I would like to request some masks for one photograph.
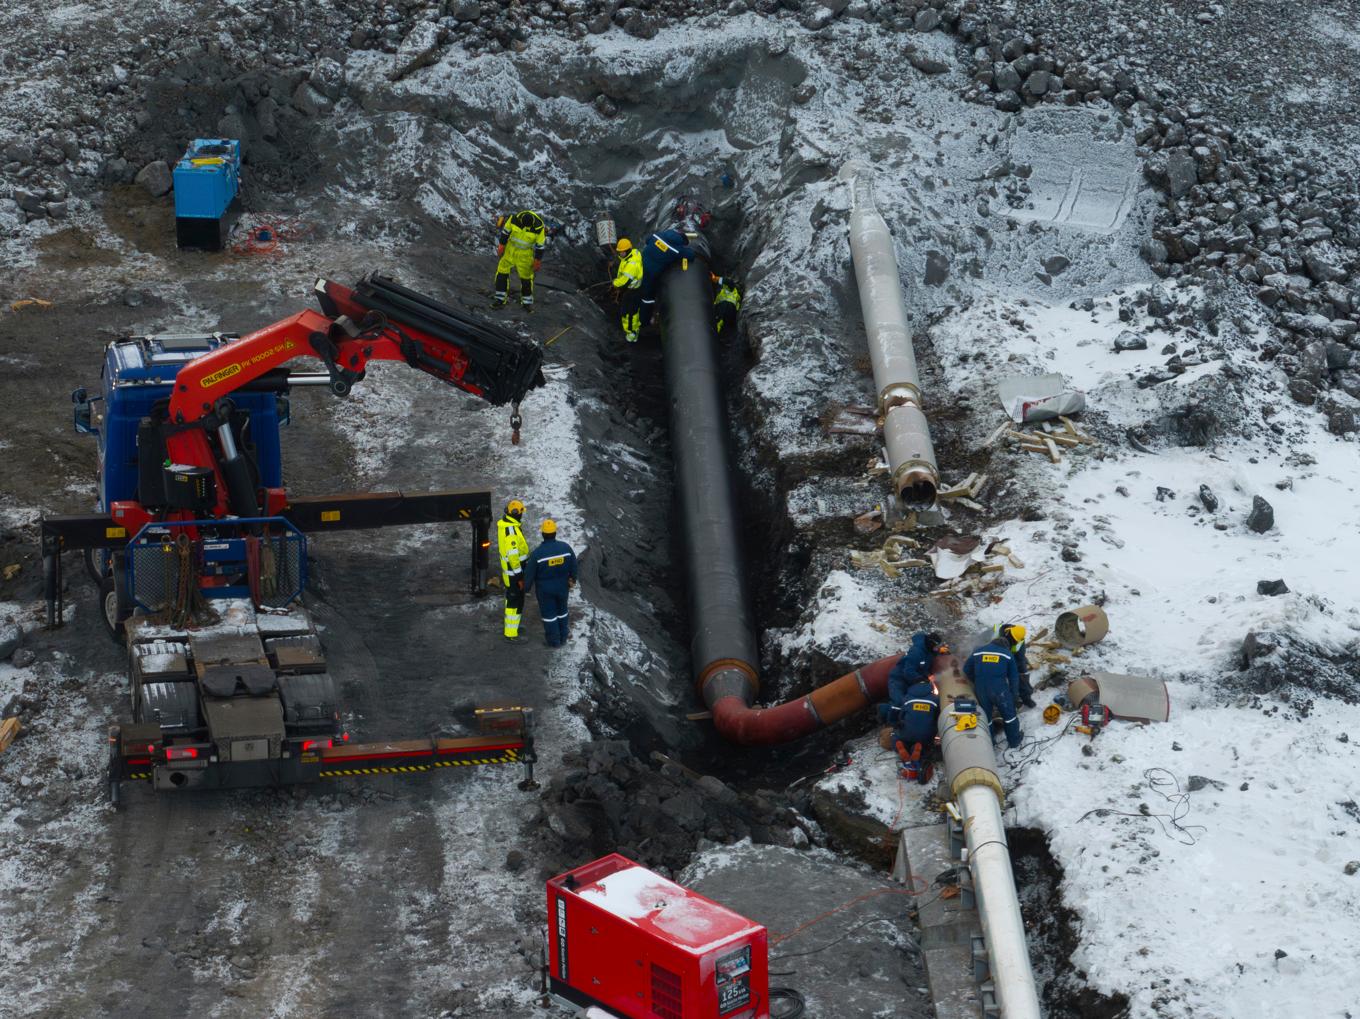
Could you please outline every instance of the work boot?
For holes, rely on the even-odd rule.
[[[921,785],[926,785],[933,779],[933,765],[928,764],[919,769],[917,780]]]
[[[506,305],[507,299],[505,295],[495,295],[490,302],[490,308],[497,310],[503,309]]]
[[[630,332],[625,334],[626,342],[631,343],[638,343],[639,334],[635,332]]]
[[[1026,697],[1021,700],[1022,705],[1027,708],[1032,708],[1036,707],[1036,703],[1032,697]]]
[[[534,310],[533,302],[529,301],[521,301],[521,307],[526,314],[532,314]]]

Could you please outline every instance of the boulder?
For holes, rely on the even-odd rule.
[[[170,192],[173,185],[173,179],[171,171],[166,161],[158,160],[147,164],[136,175],[135,182],[141,185],[153,197],[160,197]]]
[[[1275,525],[1273,508],[1267,500],[1258,495],[1253,497],[1252,506],[1246,521],[1248,528],[1257,534],[1263,534],[1271,530]]]
[[[417,23],[401,42],[396,53],[393,69],[387,74],[390,81],[397,81],[413,72],[434,62],[438,54],[440,45],[440,32],[439,25],[431,20]]]

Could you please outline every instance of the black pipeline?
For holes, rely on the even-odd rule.
[[[694,675],[701,697],[712,712],[715,726],[724,737],[741,745],[786,743],[859,711],[886,696],[887,676],[899,655],[871,663],[793,701],[760,710],[751,706],[759,691],[758,653],[749,607],[728,444],[730,438],[717,360],[709,271],[704,259],[695,259],[685,267],[674,265],[663,274],[659,287],[665,368],[670,406],[670,426],[682,530],[685,541]],[[691,235],[691,245],[707,254],[703,238]]]

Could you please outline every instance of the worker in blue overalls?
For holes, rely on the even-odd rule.
[[[993,639],[1004,636],[1008,639],[1011,652],[1015,659],[1018,671],[1018,684],[1015,691],[1017,703],[1029,708],[1035,707],[1036,703],[1033,699],[1033,692],[1030,676],[1030,668],[1025,650],[1026,630],[1022,625],[1009,623],[995,625],[992,633]]]
[[[911,644],[889,675],[888,702],[879,706],[879,718],[894,728],[893,736],[894,746],[902,762],[901,777],[927,784],[933,776],[933,761],[939,714],[939,695],[931,675],[932,665],[938,655],[948,653],[949,648],[936,633],[917,632],[913,637]]]
[[[1019,679],[1017,663],[1011,651],[1009,636],[999,636],[973,652],[965,663],[963,671],[974,687],[981,723],[987,726],[990,734],[992,722],[998,720],[1003,724],[1008,745],[1012,748],[1018,747],[1022,739],[1016,707]]]
[[[569,620],[568,603],[569,591],[576,583],[578,572],[576,555],[570,546],[557,538],[557,526],[553,520],[545,519],[541,526],[542,541],[530,554],[524,570],[526,592],[537,587],[537,596],[547,644],[551,647],[561,647],[569,635]]]
[[[641,248],[643,273],[640,328],[646,328],[655,310],[657,288],[662,272],[675,262],[680,261],[683,269],[688,269],[688,261],[697,257],[696,252],[689,246],[687,236],[678,229],[668,229],[648,235]]]

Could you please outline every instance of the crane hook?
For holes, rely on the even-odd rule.
[[[518,403],[512,410],[510,422],[512,430],[512,444],[517,446],[520,442],[520,432],[522,425],[522,418],[518,409]]]

